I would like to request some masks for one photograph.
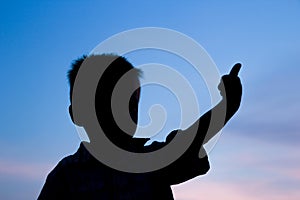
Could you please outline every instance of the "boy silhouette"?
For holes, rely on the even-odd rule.
[[[193,141],[186,151],[175,161],[169,165],[163,168],[152,172],[140,173],[130,173],[116,170],[95,159],[82,142],[79,148],[75,154],[63,158],[53,170],[49,174],[38,198],[39,200],[56,199],[86,199],[117,200],[132,200],[137,199],[150,200],[159,199],[170,200],[174,199],[172,194],[171,185],[178,184],[193,178],[197,176],[205,174],[209,169],[209,160],[202,145],[207,142],[217,133],[218,133],[239,108],[242,94],[242,87],[238,74],[241,64],[236,64],[228,75],[223,76],[219,86],[220,93],[223,98],[217,105],[198,119],[191,127],[186,130],[176,130],[171,132],[168,136],[165,142],[154,142],[148,146],[144,146],[148,139],[144,138],[133,138],[138,120],[138,106],[140,95],[140,91],[139,87],[140,83],[139,78],[142,72],[134,67],[123,57],[109,54],[99,55],[83,56],[72,63],[72,67],[68,74],[70,86],[70,97],[71,103],[69,110],[72,121],[76,123],[74,119],[72,107],[72,95],[75,81],[79,70],[83,63],[96,65],[101,68],[107,60],[111,61],[109,65],[100,78],[95,95],[95,108],[99,124],[108,139],[117,146],[125,150],[133,152],[147,152],[156,150],[168,145],[177,134],[187,134],[189,129],[198,126],[196,135]],[[125,86],[129,89],[138,88],[133,93],[129,101],[127,113],[129,109],[130,116],[136,125],[128,129],[133,134],[128,134],[119,128],[114,119],[111,107],[111,98],[113,90],[116,84],[121,77],[131,70],[132,74]],[[220,113],[224,112],[225,116],[220,118],[218,122],[211,121],[211,116],[213,112]],[[213,129],[209,130],[210,123],[215,124]],[[199,157],[200,149],[203,155]],[[84,123],[79,125],[84,127]]]

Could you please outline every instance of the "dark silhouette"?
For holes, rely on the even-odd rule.
[[[209,169],[209,163],[208,158],[203,148],[203,144],[210,140],[223,127],[239,108],[242,94],[242,88],[238,74],[241,64],[236,64],[228,75],[224,75],[218,88],[223,98],[215,107],[200,117],[198,121],[186,130],[176,130],[170,133],[164,143],[156,142],[146,147],[144,145],[148,139],[140,138],[135,138],[123,132],[116,124],[113,117],[110,105],[111,101],[111,95],[114,87],[117,82],[124,74],[130,70],[135,70],[128,84],[128,88],[140,83],[138,78],[142,72],[132,66],[125,58],[113,55],[95,55],[93,56],[84,56],[74,61],[68,75],[70,84],[70,97],[72,97],[73,87],[78,71],[83,62],[92,63],[101,63],[104,58],[114,60],[105,71],[99,81],[95,98],[95,104],[98,120],[106,135],[112,142],[123,149],[134,152],[143,152],[152,151],[163,147],[168,144],[178,134],[186,134],[188,130],[197,126],[197,133],[192,143],[182,156],[171,164],[166,167],[156,171],[144,173],[129,173],[116,170],[105,165],[92,156],[82,143],[76,153],[61,160],[58,164],[49,174],[38,199],[42,200],[47,199],[105,199],[124,200],[141,199],[145,200],[164,199],[173,199],[172,191],[170,186],[176,184],[184,182],[197,176],[205,174]],[[141,90],[137,89],[130,98],[129,105],[130,116],[136,124],[138,122],[138,104]],[[211,119],[212,113],[222,113],[226,109],[225,116],[220,117],[220,121],[211,121],[214,125],[212,129],[209,126]],[[71,106],[69,107],[70,114],[73,121],[73,115]],[[136,127],[131,127],[134,134]],[[200,149],[203,155],[199,157]]]

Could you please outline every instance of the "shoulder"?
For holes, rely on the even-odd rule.
[[[64,172],[75,166],[80,165],[86,162],[90,159],[87,151],[84,147],[85,146],[81,143],[79,147],[75,153],[71,155],[69,155],[60,160],[53,170],[49,173],[48,177],[59,176],[57,175],[62,176],[62,175],[66,173]]]
[[[67,172],[68,166],[71,162],[72,163],[74,159],[74,155],[73,155],[65,157],[61,160],[47,176],[45,183],[39,195],[38,200],[55,199],[62,199],[65,197],[66,193],[65,188],[67,180],[66,176],[67,176],[65,172]]]

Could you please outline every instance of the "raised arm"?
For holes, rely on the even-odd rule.
[[[242,92],[242,88],[240,80],[237,76],[241,66],[240,64],[236,64],[228,75],[223,76],[218,87],[223,98],[216,106],[202,116],[191,126],[185,130],[178,130],[171,132],[167,138],[165,145],[172,141],[175,136],[179,134],[190,134],[196,131],[196,135],[192,143],[182,156],[170,165],[162,169],[158,173],[159,177],[166,181],[171,185],[181,183],[197,176],[205,174],[210,169],[208,158],[205,151],[201,151],[203,145],[219,132],[238,109],[240,105]]]
[[[242,65],[238,63],[233,66],[233,67],[229,74],[223,76],[218,87],[219,90],[222,97],[222,100],[213,108],[200,117],[192,126],[187,129],[182,131],[182,133],[198,130],[192,144],[190,147],[194,151],[199,152],[203,144],[207,143],[210,139],[218,133],[235,113],[238,109],[240,105],[242,93],[242,87],[241,82],[238,76],[238,73]]]

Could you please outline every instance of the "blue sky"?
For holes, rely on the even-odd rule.
[[[216,64],[222,74],[227,73],[233,64],[238,61],[244,63],[240,74],[244,88],[243,102],[238,113],[225,128],[216,146],[210,154],[212,170],[205,176],[196,178],[184,184],[173,187],[176,199],[213,199],[225,198],[246,200],[251,199],[299,199],[300,173],[299,147],[300,141],[299,113],[300,109],[299,77],[300,51],[300,0],[279,1],[159,1],[72,1],[68,1],[27,1],[1,2],[0,13],[1,66],[0,71],[1,110],[0,147],[0,199],[29,199],[36,198],[49,172],[61,158],[76,151],[80,141],[77,133],[69,118],[67,110],[69,104],[68,89],[66,74],[72,60],[91,51],[98,43],[119,32],[134,28],[153,26],[168,28],[181,32],[193,38],[205,48]],[[135,64],[164,61],[171,66],[178,66],[180,61],[162,56],[150,57],[137,54],[128,56],[128,60]]]

